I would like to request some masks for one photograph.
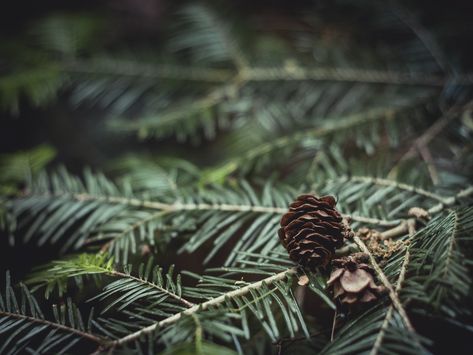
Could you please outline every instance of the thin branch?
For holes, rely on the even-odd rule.
[[[443,276],[441,279],[446,280],[444,279],[449,279],[448,274],[453,255],[454,247],[454,246],[456,242],[456,236],[458,225],[458,217],[457,213],[454,213],[454,225],[452,229],[453,230],[452,235],[449,241],[447,251]]]
[[[207,94],[200,98],[195,99],[182,105],[182,109],[176,109],[162,112],[152,116],[144,117],[137,121],[126,121],[120,120],[117,124],[114,120],[109,124],[111,128],[114,128],[119,131],[135,130],[139,133],[151,129],[157,130],[159,128],[164,127],[171,122],[181,120],[197,112],[212,108],[227,98],[231,98],[237,95],[241,82],[235,79],[236,80],[230,80],[229,84],[219,86],[212,90]]]
[[[207,204],[203,203],[195,204],[192,203],[186,204],[179,203],[169,204],[159,202],[142,200],[134,198],[130,198],[107,196],[96,196],[84,193],[79,194],[74,194],[73,198],[79,201],[102,201],[112,203],[123,204],[131,206],[162,210],[167,212],[190,211],[197,211],[210,210],[232,212],[243,212],[283,214],[287,212],[287,208],[262,206],[225,204]],[[343,217],[358,222],[383,226],[391,226],[399,224],[399,220],[386,220],[361,216],[344,214]]]
[[[384,240],[396,237],[402,235],[403,235],[408,232],[408,227],[409,225],[408,220],[402,220],[400,224],[395,227],[385,231],[381,233],[381,239]]]
[[[112,276],[117,276],[130,279],[146,285],[152,288],[154,288],[185,305],[185,306],[190,308],[194,306],[194,304],[181,297],[174,293],[166,289],[146,280],[124,273],[113,270],[114,271],[107,271],[107,275],[108,274]]]
[[[432,56],[440,68],[445,72],[450,73],[452,72],[451,67],[446,58],[443,52],[430,32],[426,28],[421,25],[408,9],[402,7],[398,4],[394,5],[391,1],[392,8],[399,19],[407,25],[419,39]]]
[[[460,199],[473,195],[473,185],[464,189],[459,192],[454,196],[448,197],[443,199],[443,201],[432,207],[428,210],[428,214],[433,214],[438,213],[442,211],[446,208],[453,205]]]
[[[408,105],[401,107],[385,107],[375,108],[371,110],[350,115],[336,119],[330,120],[326,120],[327,123],[323,126],[305,130],[286,136],[271,140],[251,149],[239,156],[230,160],[222,166],[218,168],[229,173],[233,172],[246,161],[255,159],[270,152],[290,146],[309,138],[320,138],[344,130],[348,130],[361,125],[383,120],[389,121],[395,119],[400,113],[413,107],[417,107],[420,102],[425,102],[428,98],[427,96],[415,101],[416,105]]]
[[[226,82],[232,78],[235,74],[234,70],[221,69],[161,64],[150,64],[128,60],[121,60],[105,58],[91,61],[77,61],[65,64],[63,70],[70,73],[88,74],[100,76],[106,75],[125,76],[147,79],[181,80],[182,81],[219,82]]]
[[[248,68],[240,74],[247,81],[331,81],[363,83],[381,84],[431,86],[442,87],[447,83],[448,78],[438,76],[426,75],[422,73],[407,73],[389,71],[373,70],[353,69],[330,67],[320,67],[310,68],[293,65],[284,67],[260,67]],[[473,82],[467,79],[460,79],[459,84],[471,85]]]
[[[376,261],[374,257],[370,251],[364,243],[359,237],[355,236],[354,239],[355,242],[360,248],[364,253],[368,254],[372,265],[376,272],[380,280],[383,284],[389,291],[389,295],[395,308],[396,308],[400,315],[403,321],[409,331],[416,332],[410,321],[405,310],[400,301],[397,293]]]
[[[408,151],[402,156],[388,174],[388,176],[392,176],[401,162],[411,159],[416,156],[416,154],[421,152],[425,150],[428,146],[430,142],[446,128],[451,122],[459,117],[461,112],[465,110],[470,109],[473,105],[473,101],[469,101],[469,102],[465,104],[460,106],[456,105],[453,106],[445,113],[419,137],[415,139]]]
[[[427,212],[430,214],[438,213],[442,211],[446,208],[456,203],[458,199],[467,197],[473,194],[473,186],[471,186],[463,190],[462,190],[454,196],[440,198],[440,203],[430,208]],[[408,232],[414,222],[415,225],[415,218],[409,218],[401,221],[398,225],[381,233],[381,239],[388,239],[393,238],[397,236],[403,235],[404,233]]]
[[[424,145],[422,146],[418,146],[418,150],[420,155],[425,162],[431,178],[433,185],[438,185],[439,181],[439,176],[436,168],[434,162],[433,158],[428,147]]]
[[[101,247],[101,252],[106,252],[110,247],[112,243],[116,242],[117,239],[123,238],[130,233],[131,233],[138,229],[145,224],[153,220],[161,217],[167,213],[166,211],[159,211],[154,213],[149,216],[138,221],[116,235],[110,240]],[[90,238],[84,242],[84,244],[94,242],[101,240],[100,238]]]
[[[391,186],[401,190],[403,190],[411,192],[442,202],[445,200],[445,197],[439,195],[423,189],[407,184],[398,182],[394,180],[378,178],[362,176],[343,176],[339,179],[347,179],[351,181],[369,183],[381,186]]]
[[[25,320],[34,323],[46,325],[53,328],[77,335],[82,338],[92,341],[98,344],[103,344],[105,341],[105,339],[83,331],[73,328],[69,327],[65,325],[49,321],[44,319],[40,319],[16,313],[12,313],[3,311],[0,311],[0,316],[8,317]]]
[[[387,312],[384,320],[382,324],[381,329],[377,336],[376,340],[370,353],[370,355],[376,355],[379,351],[387,329],[394,313],[394,307],[391,303]],[[398,295],[401,288],[405,278],[405,275],[410,258],[410,252],[408,247],[406,250],[398,279],[396,285],[395,291]]]
[[[162,327],[170,325],[178,321],[182,317],[188,315],[192,315],[199,311],[204,310],[210,307],[219,305],[223,303],[228,299],[242,296],[253,290],[258,289],[268,284],[271,284],[278,281],[283,280],[289,276],[297,273],[296,268],[291,268],[289,269],[277,274],[235,290],[230,291],[220,296],[192,307],[184,311],[175,314],[159,322],[153,324],[112,342],[108,344],[108,347],[113,347],[122,345],[135,340],[144,334],[148,334]]]

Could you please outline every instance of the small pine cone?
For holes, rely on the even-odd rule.
[[[335,208],[336,200],[331,196],[326,196],[318,198],[311,195],[301,195],[291,204],[288,212],[282,216],[280,223],[281,228],[278,231],[279,238],[284,246],[287,250],[291,259],[300,265],[311,270],[315,270],[318,266],[326,266],[333,257],[336,248],[339,248],[343,243],[344,237],[348,237],[351,233],[350,229],[342,220],[342,216]]]
[[[327,284],[333,291],[333,295],[335,299],[339,299],[342,304],[352,305],[362,303],[368,303],[376,300],[380,294],[386,290],[383,286],[377,286],[374,279],[374,271],[367,263],[368,259],[367,255],[363,253],[357,253],[350,256],[333,260],[332,264],[335,268],[332,272]]]

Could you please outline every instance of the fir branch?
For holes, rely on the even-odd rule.
[[[419,73],[406,73],[390,71],[349,68],[325,67],[317,67],[313,68],[294,65],[288,65],[285,67],[256,67],[248,68],[240,73],[243,80],[251,82],[268,81],[316,81],[345,82],[398,85],[431,86],[437,86],[442,87],[447,83],[448,78],[432,76],[427,77],[423,74]],[[466,85],[473,84],[471,80],[463,79],[462,83]]]
[[[118,346],[128,343],[137,339],[143,335],[151,333],[162,327],[170,325],[178,321],[182,317],[188,315],[192,315],[202,310],[204,310],[210,307],[219,305],[223,303],[228,299],[242,296],[254,290],[256,290],[272,283],[286,279],[287,277],[296,273],[296,269],[294,267],[289,269],[238,289],[227,292],[217,297],[192,307],[184,311],[175,314],[159,322],[153,324],[112,342],[107,346],[112,348]]]
[[[34,284],[36,289],[42,286],[47,286],[46,291],[47,296],[52,285],[65,278],[71,278],[101,274],[113,277],[132,281],[144,287],[155,290],[162,294],[175,300],[186,307],[193,307],[194,304],[185,299],[177,293],[165,286],[160,282],[149,281],[149,275],[153,277],[160,275],[162,271],[156,267],[152,268],[152,259],[148,260],[145,274],[140,273],[139,277],[133,275],[129,272],[122,272],[112,267],[113,259],[103,252],[99,254],[81,254],[69,259],[56,261],[33,274],[27,282],[30,284]],[[145,270],[144,264],[140,267]],[[160,280],[160,276],[156,279]]]
[[[144,116],[138,121],[121,120],[109,122],[109,128],[119,131],[123,131],[136,130],[140,138],[145,138],[152,134],[156,134],[161,135],[165,134],[170,130],[175,130],[179,128],[179,124],[189,124],[190,121],[202,118],[199,114],[203,111],[211,109],[226,99],[235,96],[241,83],[234,81],[230,81],[230,83],[217,87],[202,97],[195,99],[190,102],[183,103],[182,108],[171,108],[170,110],[157,114]]]
[[[150,288],[155,289],[164,294],[176,300],[181,303],[185,306],[190,308],[194,307],[194,304],[181,297],[175,293],[170,291],[167,289],[147,280],[137,277],[121,272],[114,270],[111,271],[106,272],[107,275],[124,278],[125,279],[129,279],[141,284]]]
[[[98,76],[120,76],[159,80],[161,79],[168,80],[205,82],[218,83],[223,83],[228,81],[235,75],[233,70],[221,69],[193,66],[186,66],[163,64],[156,65],[122,59],[108,58],[97,58],[91,61],[81,61],[77,60],[69,63],[64,63],[63,70],[66,73],[79,74],[90,74]]]
[[[204,211],[208,210],[232,212],[247,212],[273,214],[283,214],[287,212],[287,207],[276,207],[245,205],[221,204],[210,204],[200,203],[196,204],[190,203],[186,204],[178,203],[170,204],[143,200],[132,198],[127,198],[108,196],[98,196],[83,193],[72,196],[73,198],[79,201],[101,201],[151,209],[157,209],[166,212],[191,211]],[[391,226],[399,224],[399,220],[387,220],[354,215],[343,214],[343,217],[353,221],[370,224],[384,226]]]
[[[369,355],[376,355],[380,352],[383,340],[384,340],[387,330],[394,314],[395,308],[393,303],[389,307],[382,325],[372,349]],[[410,251],[408,246],[405,250],[404,256],[402,264],[400,268],[399,275],[396,283],[396,287],[394,291],[399,295],[403,283],[405,279],[406,273],[410,260]],[[415,230],[415,223],[405,223],[408,225],[408,229],[410,237],[414,236]]]
[[[425,102],[427,98],[423,97],[408,105],[399,107],[381,107],[372,109],[368,111],[357,113],[341,118],[329,121],[323,126],[296,132],[290,135],[280,137],[251,148],[249,150],[235,158],[231,159],[222,166],[216,167],[214,173],[209,175],[209,181],[212,181],[212,176],[215,175],[220,177],[223,171],[227,176],[236,171],[249,162],[254,161],[262,156],[268,155],[273,152],[284,148],[296,146],[305,139],[323,138],[336,133],[341,134],[342,131],[347,131],[363,125],[370,124],[380,121],[384,121],[388,122],[394,120],[400,113],[418,106],[421,102]]]
[[[426,197],[437,201],[444,202],[446,198],[430,191],[407,184],[398,182],[394,180],[365,176],[341,176],[340,179],[348,179],[352,181],[356,181],[383,186],[391,186],[401,190],[412,192],[416,194],[421,195]]]
[[[456,194],[456,195],[444,198],[441,202],[431,207],[428,211],[431,214],[435,214],[440,212],[449,207],[450,207],[459,201],[459,200],[470,196],[473,195],[473,186],[470,186],[464,189],[463,189]]]
[[[406,153],[400,158],[399,163],[406,160],[413,158],[416,154],[417,151],[427,147],[429,143],[445,129],[451,122],[459,117],[461,113],[470,108],[473,104],[471,101],[466,104],[459,106],[455,105],[450,108],[433,124],[428,127],[422,135],[415,139],[412,145]],[[391,170],[390,174],[393,172],[396,166]]]
[[[444,52],[441,49],[431,32],[424,28],[415,17],[407,8],[403,7],[397,2],[395,6],[393,1],[391,2],[391,8],[401,21],[405,23],[419,39],[432,56],[440,68],[446,73],[451,74],[452,70],[451,66],[446,57]]]
[[[399,298],[398,294],[391,284],[379,265],[373,255],[362,240],[358,236],[354,236],[354,241],[363,252],[369,255],[370,261],[378,276],[380,280],[383,284],[389,291],[389,295],[392,301],[394,306],[397,310],[401,316],[406,326],[411,332],[416,332]]]
[[[107,340],[103,338],[84,331],[61,324],[44,319],[28,316],[18,313],[13,313],[0,310],[0,317],[14,318],[17,319],[24,320],[30,323],[45,325],[49,328],[54,328],[63,331],[67,333],[73,334],[85,339],[89,340],[99,345],[103,344]]]
[[[140,220],[130,226],[114,236],[111,240],[102,245],[101,250],[103,252],[107,252],[111,245],[118,240],[125,237],[131,233],[135,232],[148,223],[154,220],[162,218],[168,211],[159,211],[150,215]],[[100,236],[96,237],[89,238],[84,241],[84,245],[90,244],[102,240]]]

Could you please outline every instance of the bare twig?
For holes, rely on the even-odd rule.
[[[337,312],[337,308],[335,308],[334,313],[332,326],[331,333],[330,341],[333,342],[334,337],[335,333],[336,326]]]
[[[396,237],[404,234],[408,232],[408,220],[403,220],[399,225],[395,227],[385,231],[381,233],[381,240],[384,240]]]

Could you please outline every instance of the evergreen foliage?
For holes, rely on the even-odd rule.
[[[468,53],[446,52],[443,34],[428,31],[416,16],[398,5],[342,1],[319,10],[327,15],[285,16],[271,20],[263,16],[229,15],[214,2],[182,4],[163,26],[157,46],[137,46],[122,29],[108,33],[123,20],[88,14],[79,15],[57,14],[33,23],[32,30],[0,47],[10,55],[1,60],[0,107],[22,119],[23,106],[49,112],[61,101],[68,112],[95,113],[99,118],[91,125],[94,134],[119,144],[116,155],[98,167],[72,166],[47,145],[0,157],[0,228],[10,248],[35,248],[50,260],[16,281],[7,270],[0,297],[0,354],[44,353],[205,354],[398,354],[425,354],[437,351],[440,334],[430,334],[424,323],[434,320],[471,332],[473,209],[472,205],[473,137],[472,75],[468,73]],[[359,251],[365,252],[387,294],[364,309],[343,310],[326,288],[329,267],[310,274],[291,262],[277,237],[280,219],[296,196],[303,193],[337,196],[337,206],[355,232],[364,227],[376,229],[387,243],[379,242],[382,253],[358,234],[337,252],[341,255]],[[333,10],[360,15],[363,23],[346,19],[348,28],[330,22]]]

